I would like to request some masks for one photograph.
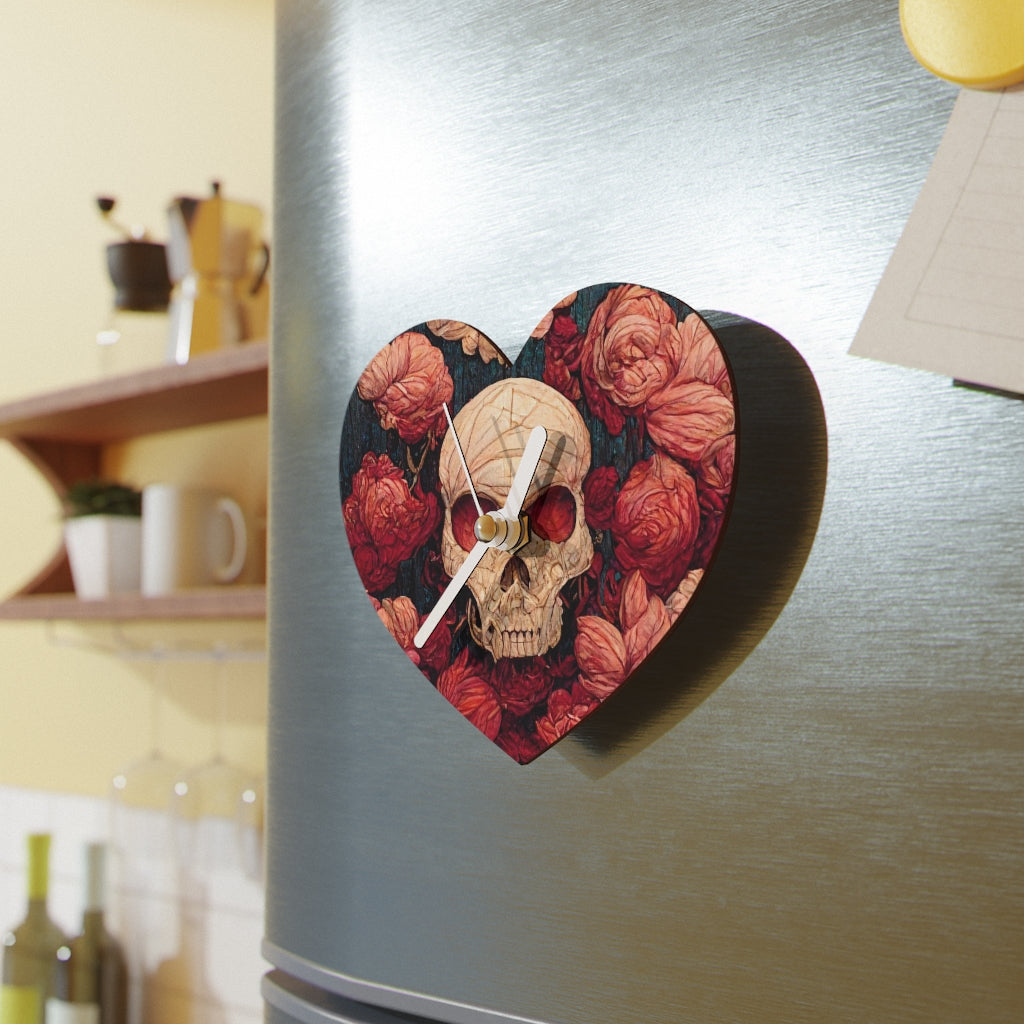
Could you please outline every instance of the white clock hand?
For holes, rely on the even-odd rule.
[[[482,517],[484,514],[477,495],[464,454],[462,447],[446,402],[443,405],[444,412],[454,441],[455,448],[462,466],[472,499],[476,508],[478,515]]]
[[[438,625],[459,592],[490,547],[515,548],[523,531],[518,516],[540,461],[547,435],[544,427],[537,425],[530,434],[503,508],[497,512],[480,515],[473,530],[478,540],[414,636],[414,646],[418,649],[422,648]],[[509,536],[513,532],[516,538],[510,543]],[[485,540],[481,534],[489,534]]]
[[[443,592],[414,637],[414,646],[418,649],[422,648],[447,611],[464,585],[491,545],[479,540],[469,552],[462,565]]]
[[[542,426],[535,426],[531,432],[501,512],[506,518],[517,519],[520,513],[531,483],[538,467],[547,436],[546,429]]]
[[[529,533],[520,512],[538,465],[546,440],[546,429],[538,425],[531,432],[502,509],[481,515],[473,526],[476,539],[504,551],[515,551],[529,541]]]

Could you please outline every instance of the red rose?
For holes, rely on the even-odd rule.
[[[550,310],[545,315],[531,334],[530,338],[537,339],[541,339],[545,337],[550,330],[555,317],[562,310],[568,309],[577,298],[578,292],[574,291],[565,297]]]
[[[523,659],[503,659],[497,662],[490,680],[501,706],[518,716],[524,715],[543,703],[553,685],[553,678],[543,657]]]
[[[462,651],[451,665],[442,672],[437,683],[437,689],[458,711],[491,740],[496,738],[501,726],[501,710],[495,692],[476,664],[470,664],[468,647]]]
[[[544,382],[557,390],[571,400],[575,401],[582,396],[579,382],[574,375],[579,369],[583,345],[583,338],[571,316],[560,313],[553,316],[545,340],[545,363],[543,375]]]
[[[419,496],[412,493],[401,472],[386,455],[366,453],[353,480],[353,491],[343,502],[342,511],[350,543],[363,583],[371,593],[383,591],[394,582],[398,565],[409,558],[421,547],[440,524],[441,515],[436,495]]]
[[[591,471],[584,481],[583,487],[585,516],[588,525],[595,530],[607,530],[611,525],[618,488],[618,477],[616,469],[611,466],[599,466]]]
[[[515,761],[520,764],[528,763],[537,757],[544,749],[533,731],[529,731],[520,720],[513,718],[504,723],[495,740],[496,744]]]
[[[565,735],[598,706],[598,701],[581,686],[574,686],[571,691],[563,689],[554,690],[549,700],[546,713],[537,720],[536,729],[538,736],[549,746]]]
[[[387,430],[396,429],[401,439],[407,443],[419,442],[429,432],[442,434],[446,426],[442,405],[453,398],[453,383],[441,353],[424,335],[414,332],[405,332],[376,354],[357,382],[357,391],[362,399],[372,401],[382,427]]]
[[[656,292],[633,285],[622,285],[609,292],[594,312],[588,326],[580,367],[584,390],[592,411],[602,419],[614,435],[620,433],[624,424],[624,413],[634,413],[642,409],[650,396],[661,390],[676,376],[683,354],[683,342],[674,312]]]
[[[708,512],[703,517],[701,530],[694,551],[694,555],[691,565],[695,568],[703,568],[707,567],[716,548],[724,520],[724,513]]]
[[[700,524],[700,513],[694,480],[679,463],[659,452],[650,459],[634,465],[618,496],[612,523],[612,530],[616,560],[625,572],[637,568],[656,593],[665,594],[679,582],[690,563]]]
[[[596,601],[598,613],[608,621],[617,624],[619,620],[619,609],[623,580],[616,570],[616,564],[613,556],[610,566],[610,571],[599,577],[598,590]]]

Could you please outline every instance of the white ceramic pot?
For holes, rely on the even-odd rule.
[[[99,599],[115,594],[139,592],[141,583],[141,517],[113,515],[90,515],[67,519],[64,524],[64,536],[76,594],[81,599]]]

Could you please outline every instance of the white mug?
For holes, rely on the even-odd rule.
[[[182,487],[169,484],[153,484],[143,488],[142,511],[142,593],[147,596],[157,596],[183,589],[233,581],[241,572],[246,554],[247,536],[244,518],[240,507],[233,499],[209,490]]]

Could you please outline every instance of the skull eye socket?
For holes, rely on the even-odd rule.
[[[471,494],[467,493],[459,497],[454,503],[451,510],[452,528],[453,534],[457,542],[464,550],[469,551],[474,547],[477,541],[474,532],[474,528],[478,514]],[[480,495],[480,504],[484,513],[496,510],[498,506],[495,502],[485,496]]]
[[[564,542],[572,535],[576,524],[576,504],[572,492],[567,488],[555,485],[550,487],[539,496],[526,512],[529,518],[531,530],[542,539],[556,543]]]

